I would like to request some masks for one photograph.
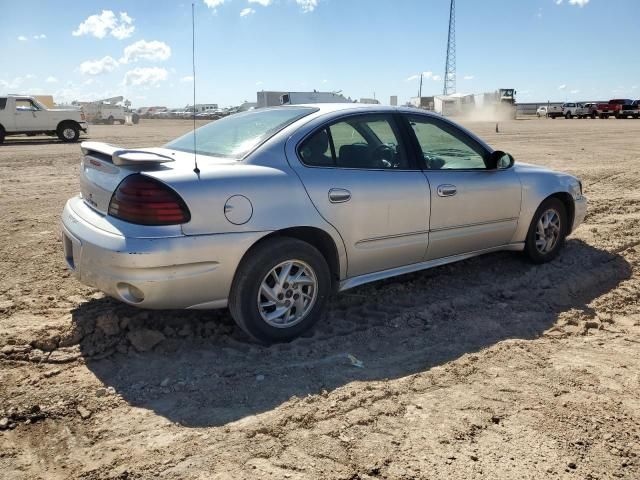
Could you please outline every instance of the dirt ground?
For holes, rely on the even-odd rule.
[[[496,147],[510,152],[520,161],[541,164],[581,176],[590,204],[586,221],[570,238],[562,255],[549,265],[533,266],[514,253],[499,253],[354,289],[334,298],[326,316],[312,334],[288,344],[265,347],[248,342],[226,312],[148,312],[130,308],[78,283],[65,269],[58,222],[65,200],[78,192],[79,147],[41,138],[9,139],[0,148],[0,479],[204,478],[259,479],[592,479],[640,479],[640,120],[520,120],[501,123],[497,134],[494,122],[466,124]],[[145,121],[137,126],[93,126],[90,139],[133,147],[158,145],[190,129],[187,121]]]

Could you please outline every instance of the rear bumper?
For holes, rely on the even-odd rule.
[[[80,281],[128,304],[149,309],[201,309],[225,307],[237,265],[252,244],[270,232],[254,232],[210,235],[151,238],[131,238],[102,229],[87,220],[96,215],[78,196],[67,202],[63,212],[62,225],[64,252],[68,267]]]

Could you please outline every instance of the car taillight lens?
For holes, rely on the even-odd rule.
[[[190,213],[184,202],[176,192],[166,185],[152,178],[139,174],[135,174],[127,177],[119,184],[110,201],[108,212],[111,216],[131,223],[143,225],[172,225],[186,223],[190,220]]]

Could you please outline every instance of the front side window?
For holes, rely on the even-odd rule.
[[[434,170],[483,170],[487,168],[484,158],[485,153],[479,145],[475,145],[472,139],[465,138],[464,134],[445,124],[437,123],[430,119],[410,116],[409,121],[421,149],[425,167]]]
[[[242,159],[255,148],[287,126],[307,115],[313,113],[317,109],[308,107],[292,108],[288,107],[258,110],[232,115],[208,124],[196,130],[195,134],[197,152],[204,155]],[[165,145],[165,148],[192,153],[194,152],[194,137],[193,132],[185,135]]]
[[[16,103],[15,101],[17,111],[36,111],[40,109],[29,99],[16,99]]]
[[[4,110],[6,107],[7,99],[5,98],[0,98],[0,110]]]
[[[390,170],[394,169],[405,170],[409,168],[408,158],[400,141],[398,131],[391,117],[384,115],[358,115],[332,124],[320,130],[304,141],[299,150],[299,155],[303,163],[309,166]]]

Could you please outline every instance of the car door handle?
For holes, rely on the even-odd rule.
[[[444,184],[437,187],[437,194],[442,197],[454,196],[457,192],[457,187],[454,185],[448,184]]]
[[[351,197],[351,192],[345,189],[339,188],[331,188],[328,193],[329,201],[332,203],[340,203],[349,201]]]

